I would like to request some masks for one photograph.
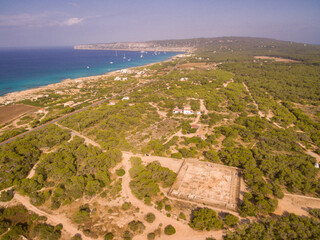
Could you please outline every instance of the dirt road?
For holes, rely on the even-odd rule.
[[[56,215],[50,214],[39,209],[31,204],[28,198],[23,196],[18,193],[15,193],[14,199],[21,203],[23,205],[29,210],[41,216],[43,216],[47,217],[47,222],[54,225],[61,224],[63,225],[63,229],[62,231],[66,232],[69,236],[73,236],[76,234],[81,234],[83,240],[94,240],[91,238],[87,237],[82,234],[81,233],[77,228],[66,216],[59,214],[61,215]]]

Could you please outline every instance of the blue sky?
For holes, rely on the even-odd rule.
[[[320,0],[207,0],[0,0],[0,47],[33,46],[68,46],[76,44],[124,41],[140,41],[164,39],[173,39],[203,37],[238,36],[266,37],[308,43],[320,44]]]

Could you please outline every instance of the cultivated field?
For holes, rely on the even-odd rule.
[[[25,113],[35,109],[35,107],[23,104],[14,104],[16,105],[4,106],[0,107],[0,124],[2,124],[14,119]]]

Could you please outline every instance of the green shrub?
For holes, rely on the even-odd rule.
[[[234,226],[239,222],[239,218],[231,214],[227,214],[223,221],[224,221],[225,224],[232,227],[233,226]]]
[[[311,215],[319,219],[320,219],[320,208],[314,208],[309,210],[310,215]]]
[[[186,217],[184,213],[182,211],[179,215],[179,218],[185,220],[186,220]]]
[[[129,202],[124,202],[121,207],[122,209],[126,211],[127,210],[131,208],[132,204]]]
[[[123,235],[123,239],[126,240],[131,240],[133,236],[133,234],[129,231],[125,231]]]
[[[128,226],[132,231],[141,233],[143,232],[145,228],[144,224],[140,221],[130,221],[132,222],[128,223]]]
[[[149,223],[150,223],[154,222],[155,218],[156,218],[154,214],[153,213],[149,213],[145,216],[145,220]]]
[[[111,232],[107,233],[104,237],[104,240],[112,240],[114,238],[114,234]]]
[[[148,240],[154,240],[155,238],[155,233],[152,232],[148,234],[147,237]]]
[[[167,211],[171,211],[172,209],[173,208],[169,205],[165,205],[165,210]]]
[[[80,234],[78,234],[74,235],[71,239],[72,240],[82,240],[82,238]]]
[[[221,229],[223,226],[223,224],[221,220],[216,216],[216,212],[211,209],[205,208],[201,208],[193,211],[192,216],[192,217],[189,224],[191,228],[195,228],[194,229],[203,231],[205,228],[208,232],[209,231],[213,229]]]
[[[11,201],[11,200],[14,196],[14,194],[12,190],[6,190],[8,191],[3,191],[0,196],[0,201],[3,202]]]
[[[117,170],[116,169],[116,174],[121,177],[121,176],[125,175],[125,170],[121,168]]]
[[[175,228],[171,225],[167,225],[164,230],[165,234],[168,235],[172,235],[176,233],[176,232]]]

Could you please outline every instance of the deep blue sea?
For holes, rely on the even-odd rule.
[[[20,91],[59,82],[68,78],[74,79],[75,78],[97,75],[116,70],[143,65],[150,63],[159,62],[167,59],[179,53],[176,52],[159,52],[155,54],[154,52],[145,52],[145,53],[126,51],[100,50],[75,50],[71,47],[61,47],[59,48],[33,49],[0,49],[0,96],[10,92]]]

